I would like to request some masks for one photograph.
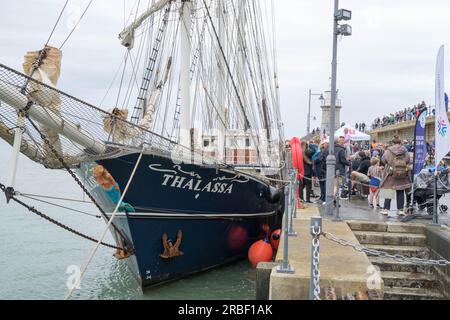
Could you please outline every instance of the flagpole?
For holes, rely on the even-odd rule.
[[[435,164],[434,181],[433,225],[438,225],[438,208],[437,189],[438,167],[440,162],[450,150],[449,130],[450,126],[449,120],[445,109],[444,74],[444,45],[442,45],[439,50],[437,57],[436,64],[435,93],[435,155],[434,160]]]
[[[434,182],[434,195],[433,212],[433,216],[432,225],[439,225],[438,212],[437,190],[437,178],[438,166],[436,163],[436,156],[435,158],[435,163]]]
[[[413,157],[412,178],[411,197],[410,204],[410,208],[413,212],[414,204],[414,190],[415,192],[414,183],[415,179],[417,175],[423,167],[425,158],[424,156],[425,152],[424,147],[425,149],[426,133],[426,127],[425,129],[426,123],[425,114],[426,110],[422,110],[416,118],[414,133],[414,148]],[[420,158],[418,158],[418,151],[420,151]],[[418,134],[421,137],[418,142]]]

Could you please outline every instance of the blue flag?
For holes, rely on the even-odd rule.
[[[414,140],[414,154],[413,169],[414,179],[422,169],[424,165],[427,154],[427,147],[425,138],[426,132],[425,128],[426,126],[426,108],[420,112],[420,113],[416,120]]]

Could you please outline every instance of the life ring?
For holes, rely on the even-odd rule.
[[[290,140],[291,151],[293,166],[294,169],[297,169],[297,176],[299,180],[302,180],[304,173],[303,155],[302,151],[301,144],[300,140],[296,137],[295,137]]]

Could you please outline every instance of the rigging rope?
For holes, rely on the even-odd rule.
[[[59,48],[60,51],[62,48],[71,36],[73,32],[74,32],[78,25],[80,23],[93,1],[94,0],[91,0],[88,4],[84,11],[75,25],[72,29],[69,34],[63,42]]]
[[[221,43],[216,29],[211,17],[209,9],[207,5],[206,4],[206,0],[203,0],[207,14],[215,36],[219,46],[220,51],[224,60],[228,73],[230,77],[239,102],[239,104],[242,110],[245,120],[245,126],[246,128],[250,128],[250,123],[247,116],[241,97],[238,90],[233,76],[223,48]]]
[[[44,46],[44,49],[47,46],[50,41],[57,26],[67,5],[69,0],[66,0],[66,1],[57,19],[56,23],[55,23],[51,32],[48,39],[47,40]]]
[[[52,223],[61,228],[87,240],[98,243],[99,241],[72,228],[63,224],[60,222],[52,218],[33,207],[16,198],[14,194],[10,194],[7,187],[0,182],[0,190],[5,193],[8,199],[12,200],[22,206],[26,208],[31,212]],[[107,247],[119,250],[124,250],[124,248],[110,244],[101,241],[100,244]]]
[[[46,198],[50,199],[67,201],[83,203],[87,203],[92,204],[92,202],[90,201],[81,200],[75,199],[58,197],[43,195],[36,194],[24,193],[16,191],[16,195],[21,196],[35,197]]]
[[[57,207],[71,211],[94,217],[97,218],[101,218],[101,216],[78,210],[64,206],[58,204],[43,200],[35,198],[31,196],[29,196],[22,194],[16,194],[23,197],[36,201],[44,203]]]
[[[82,183],[75,174],[69,167],[53,146],[51,144],[45,135],[41,131],[38,127],[26,113],[27,119],[33,127],[38,133],[45,144],[49,147],[51,151],[75,181],[90,199],[99,210],[104,218],[108,219],[107,215],[101,206],[97,202],[91,194]],[[111,224],[114,229],[122,238],[125,244],[125,247],[127,247],[127,243],[126,238],[123,234],[114,223]],[[132,248],[129,250],[134,251]]]

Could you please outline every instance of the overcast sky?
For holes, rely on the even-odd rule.
[[[343,106],[341,120],[352,125],[357,122],[371,123],[374,118],[413,105],[422,100],[434,105],[434,71],[437,52],[441,44],[447,45],[450,34],[450,0],[340,0],[340,7],[352,10],[354,16],[350,22],[353,28],[353,36],[343,38],[339,41],[338,58],[338,87]],[[329,89],[331,69],[332,21],[333,0],[275,0],[278,44],[278,61],[281,97],[281,106],[287,137],[305,135],[308,103],[308,88],[316,94]],[[124,52],[116,36],[123,26],[123,0],[95,0],[82,22],[63,50],[63,71],[58,87],[93,104],[99,104],[116,71]],[[0,0],[0,62],[20,70],[24,52],[42,48],[65,1],[61,0],[28,0],[14,1]],[[89,0],[71,0],[50,44],[59,46],[69,31],[69,27],[78,16]],[[312,127],[320,126],[320,111],[317,97],[312,98],[312,115],[318,119],[312,122]],[[450,48],[446,48],[445,57],[449,58]],[[135,0],[128,0],[127,5],[131,7]],[[447,72],[446,83],[450,83]]]

